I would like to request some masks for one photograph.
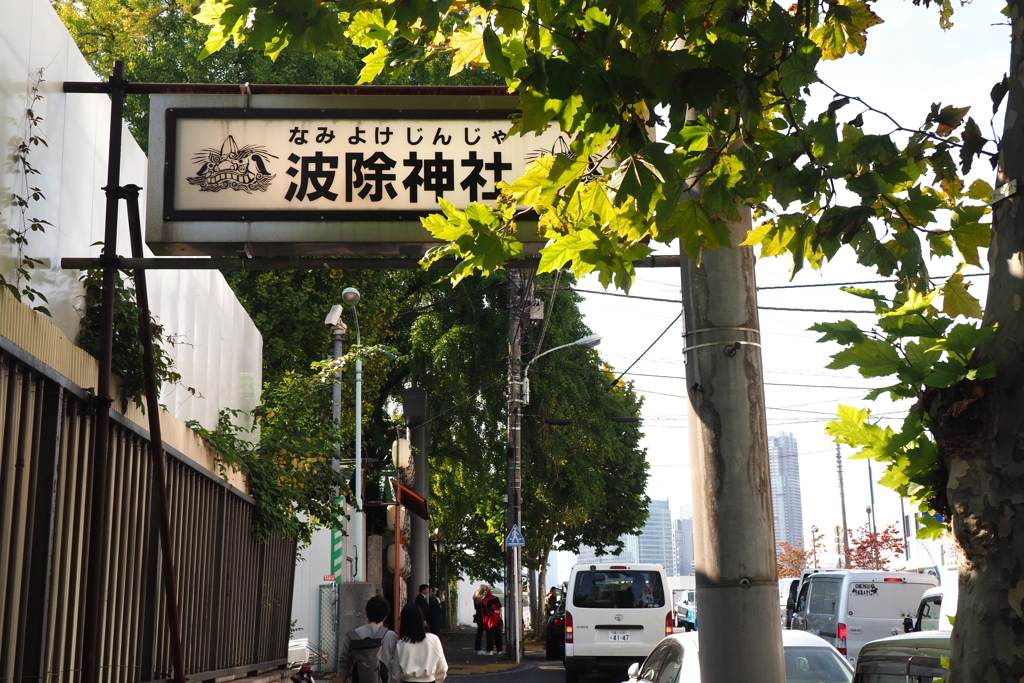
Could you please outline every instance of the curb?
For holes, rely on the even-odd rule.
[[[517,664],[513,662],[507,661],[499,663],[487,664],[454,665],[450,666],[448,673],[448,677],[455,677],[473,675],[498,675],[528,670],[536,667],[536,663],[525,660]]]

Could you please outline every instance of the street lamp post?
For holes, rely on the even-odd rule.
[[[364,561],[363,517],[362,503],[363,499],[362,474],[362,428],[361,423],[362,365],[361,358],[357,355],[355,369],[355,493],[356,505],[353,528],[354,536],[354,581],[362,581],[364,577],[363,567]],[[352,307],[357,347],[361,345],[357,306],[361,298],[359,291],[353,287],[343,289],[342,296],[343,302]]]
[[[343,338],[347,331],[347,326],[341,320],[343,307],[339,305],[333,305],[324,321],[325,325],[332,329],[333,351],[333,358],[337,361],[342,355],[342,346]],[[341,402],[342,370],[339,364],[335,377],[332,398],[332,417],[334,428],[339,429],[341,421]],[[340,530],[331,529],[331,547],[330,574],[337,577],[342,575],[342,554],[337,551],[341,538]],[[341,471],[341,445],[340,440],[331,466],[336,473]]]
[[[509,470],[509,494],[506,507],[506,533],[510,533],[514,526],[521,529],[521,479],[519,475],[521,468],[521,425],[522,407],[529,404],[529,370],[538,359],[550,353],[567,347],[579,345],[593,347],[600,343],[601,335],[591,334],[570,343],[555,347],[534,356],[523,370],[521,384],[516,387],[516,368],[510,373],[509,420],[508,450],[510,455]],[[517,546],[506,548],[506,569],[507,647],[508,657],[517,663],[521,661],[521,635],[523,622],[521,548]]]

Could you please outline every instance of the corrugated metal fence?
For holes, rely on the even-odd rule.
[[[0,337],[0,681],[76,681],[80,679],[85,577],[87,563],[91,476],[89,452],[93,422],[89,394]],[[216,476],[164,446],[185,665],[189,680],[205,680],[282,666],[287,658],[295,543],[278,539],[262,545],[250,535],[253,503]],[[102,680],[117,683],[163,680],[171,677],[170,646],[165,625],[166,602],[161,588],[158,534],[151,506],[147,432],[116,414],[112,420],[108,515],[108,553],[105,558],[101,653]]]

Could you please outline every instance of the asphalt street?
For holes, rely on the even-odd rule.
[[[510,671],[494,673],[485,673],[451,676],[449,680],[459,683],[562,683],[565,679],[565,673],[561,661],[548,661],[543,658],[542,653],[534,653],[528,652],[522,666]],[[626,680],[626,676],[590,674],[581,677],[581,683],[621,683]]]

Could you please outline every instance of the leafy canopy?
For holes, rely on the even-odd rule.
[[[651,243],[680,239],[686,253],[699,262],[702,250],[730,246],[723,221],[737,216],[738,206],[753,206],[760,223],[744,243],[762,245],[764,255],[790,254],[796,269],[820,266],[846,244],[854,248],[861,262],[927,289],[926,254],[947,255],[958,249],[966,263],[978,263],[977,249],[986,245],[988,228],[981,223],[990,189],[981,181],[966,188],[958,173],[968,172],[987,144],[966,108],[935,104],[919,127],[877,136],[863,131],[867,103],[837,92],[824,111],[811,112],[807,99],[819,62],[865,51],[868,29],[882,21],[868,1],[840,0],[819,13],[816,4],[693,0],[571,0],[416,3],[352,0],[342,3],[312,3],[281,0],[206,0],[195,19],[210,27],[203,55],[212,55],[228,44],[258,49],[275,58],[291,50],[319,50],[355,45],[367,51],[359,82],[398,76],[414,64],[447,55],[453,75],[467,69],[489,69],[518,94],[521,115],[510,124],[511,132],[528,135],[554,123],[572,136],[571,155],[539,159],[493,206],[447,207],[424,225],[447,243],[430,257],[462,256],[456,277],[478,270],[487,274],[522,252],[515,235],[516,206],[531,206],[540,216],[539,230],[549,241],[542,254],[541,271],[570,267],[578,275],[596,271],[603,283],[628,288],[633,275],[632,261],[649,253]],[[951,5],[939,2],[947,24]]]

